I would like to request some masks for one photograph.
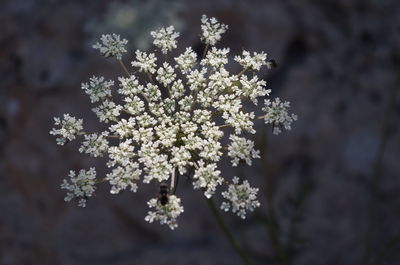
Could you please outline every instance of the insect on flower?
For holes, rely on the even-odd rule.
[[[271,68],[275,68],[279,66],[278,65],[277,62],[273,59],[269,59],[271,60],[267,61],[267,67]]]
[[[159,192],[159,196],[158,200],[161,205],[165,206],[169,201],[169,188],[167,184],[168,183],[162,182],[160,185]]]

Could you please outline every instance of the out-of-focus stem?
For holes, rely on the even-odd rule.
[[[117,135],[108,135],[104,137],[109,138],[113,138],[118,139],[121,137]]]
[[[209,49],[209,44],[206,44],[205,48],[203,52],[202,59],[204,59],[207,53],[208,47]]]
[[[267,167],[267,157],[265,153],[263,153],[262,158],[264,161],[263,165],[265,174],[266,184],[266,197],[268,221],[266,227],[267,225],[267,230],[271,241],[272,247],[279,259],[281,264],[286,265],[290,265],[290,258],[287,254],[285,248],[283,247],[279,237],[279,228],[275,210],[274,203],[274,195],[273,193],[274,187],[272,179]],[[268,142],[266,139],[264,149],[267,149]],[[265,116],[257,117],[262,119]]]
[[[279,238],[278,233],[278,224],[275,211],[274,204],[272,186],[272,181],[270,177],[271,176],[267,176],[267,203],[268,213],[269,219],[267,227],[269,235],[271,240],[272,246],[275,252],[281,261],[281,263],[286,265],[291,263],[290,262],[282,245]]]
[[[171,175],[170,191],[174,191],[175,186],[175,182],[176,168],[174,168]]]
[[[103,183],[109,180],[105,177],[104,178],[100,178],[96,179],[95,183],[98,184]]]
[[[239,77],[247,71],[247,68],[245,68],[240,71],[242,72],[239,72],[237,76]]]
[[[254,119],[256,120],[263,119],[268,116],[267,115],[266,113],[265,115],[259,116]]]
[[[218,224],[218,225],[229,242],[235,251],[241,258],[243,262],[247,265],[253,265],[253,264],[244,250],[240,247],[238,243],[234,238],[232,234],[227,227],[223,221],[223,220],[219,213],[219,209],[216,206],[215,202],[211,199],[207,199],[208,204]]]
[[[146,74],[149,80],[153,85],[154,83],[154,81],[150,73],[148,72],[146,72]]]
[[[130,74],[127,68],[122,60],[118,60],[119,63],[123,69],[125,73],[129,76],[130,76]]]

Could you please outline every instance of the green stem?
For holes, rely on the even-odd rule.
[[[241,70],[242,71],[238,73],[238,77],[239,77],[243,74],[249,69],[245,68]]]
[[[216,206],[215,202],[211,199],[207,199],[208,204],[220,228],[231,245],[239,256],[242,258],[243,262],[247,265],[253,265],[248,256],[244,251],[239,245],[237,241],[234,238],[232,234],[227,227],[219,213],[219,210]]]
[[[268,219],[267,226],[267,230],[271,241],[272,247],[274,251],[279,259],[281,264],[286,265],[291,264],[290,259],[281,243],[279,236],[279,228],[278,221],[276,215],[274,203],[274,193],[273,195],[274,188],[274,184],[271,176],[268,170],[267,156],[266,153],[263,153],[262,156],[266,182],[266,197]],[[269,141],[265,140],[264,150],[267,149],[268,142]]]
[[[276,216],[273,197],[272,186],[272,182],[269,176],[267,179],[268,184],[267,191],[267,201],[268,213],[269,219],[267,227],[270,237],[273,249],[279,258],[280,261],[285,265],[290,264],[289,258],[286,254],[284,249],[280,241],[278,233],[278,224]]]

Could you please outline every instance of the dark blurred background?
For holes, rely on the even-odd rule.
[[[143,264],[240,265],[241,261],[220,232],[201,194],[192,190],[189,183],[181,183],[179,190],[185,208],[176,231],[143,221],[147,211],[146,201],[157,192],[140,185],[138,194],[126,192],[118,196],[111,196],[108,185],[101,185],[95,196],[84,209],[63,201],[64,192],[58,187],[69,170],[97,166],[99,174],[105,174],[104,162],[79,154],[75,143],[60,147],[48,133],[53,125],[53,117],[66,113],[83,118],[90,131],[99,127],[87,96],[80,90],[80,84],[93,75],[102,75],[115,80],[122,71],[114,61],[103,58],[91,46],[102,33],[116,32],[129,40],[129,52],[123,59],[129,64],[135,49],[151,49],[150,31],[160,26],[173,24],[181,33],[177,53],[190,45],[201,52],[199,37],[201,15],[215,16],[230,27],[219,47],[231,47],[231,54],[240,53],[243,48],[252,51],[266,51],[280,66],[262,74],[275,95],[291,101],[293,111],[300,116],[292,131],[273,136],[269,127],[257,125],[256,143],[263,156],[253,167],[230,168],[228,164],[223,165],[223,175],[247,176],[252,184],[260,187],[259,198],[263,206],[244,221],[230,213],[221,215],[256,264],[333,265],[400,265],[400,139],[399,134],[400,108],[400,2],[396,0],[268,0],[140,1],[136,0],[112,1],[1,0],[0,6],[0,264],[9,265],[106,265]]]

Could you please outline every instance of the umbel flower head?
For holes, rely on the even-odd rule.
[[[227,156],[235,168],[240,162],[252,166],[252,160],[261,157],[250,137],[257,132],[253,127],[256,120],[264,120],[266,124],[272,124],[273,134],[279,134],[284,129],[290,130],[292,122],[296,120],[298,116],[289,113],[289,102],[269,98],[270,90],[266,88],[266,82],[255,75],[263,67],[271,68],[272,62],[267,60],[267,54],[245,51],[233,58],[243,69],[237,73],[230,73],[226,67],[231,57],[229,48],[215,47],[228,27],[214,19],[203,15],[201,19],[201,30],[200,39],[206,46],[202,58],[190,47],[186,48],[183,53],[172,56],[176,48],[179,35],[172,25],[152,32],[155,47],[154,52],[135,51],[131,65],[134,69],[128,69],[122,61],[127,41],[116,34],[102,36],[99,43],[92,46],[106,57],[114,57],[120,62],[125,74],[117,78],[117,84],[112,80],[107,81],[102,77],[92,76],[88,82],[82,83],[82,90],[89,95],[91,102],[96,105],[92,109],[100,121],[106,123],[109,127],[103,132],[86,132],[83,127],[83,121],[67,114],[62,118],[55,118],[56,127],[49,132],[56,136],[57,143],[61,145],[80,137],[82,142],[79,151],[93,157],[105,157],[110,171],[103,177],[96,177],[95,169],[71,171],[68,179],[64,179],[61,187],[67,190],[66,202],[76,198],[80,206],[85,206],[87,200],[96,191],[95,184],[109,182],[111,194],[117,194],[125,190],[136,192],[141,183],[158,183],[160,187],[159,196],[149,199],[148,204],[150,210],[144,220],[150,222],[157,221],[173,229],[178,226],[177,219],[184,210],[177,185],[179,178],[188,178],[193,184],[193,188],[202,192],[207,199],[215,197],[218,191],[222,189],[222,201],[221,209],[235,213],[242,218],[246,218],[246,213],[260,206],[257,197],[258,189],[250,186],[250,182],[244,179],[240,185],[238,177],[231,178],[224,176],[218,168],[222,157]],[[266,113],[259,116],[245,110],[245,103],[257,105],[263,98],[264,106],[259,108]],[[228,141],[227,146],[223,146],[221,140],[225,137]]]

